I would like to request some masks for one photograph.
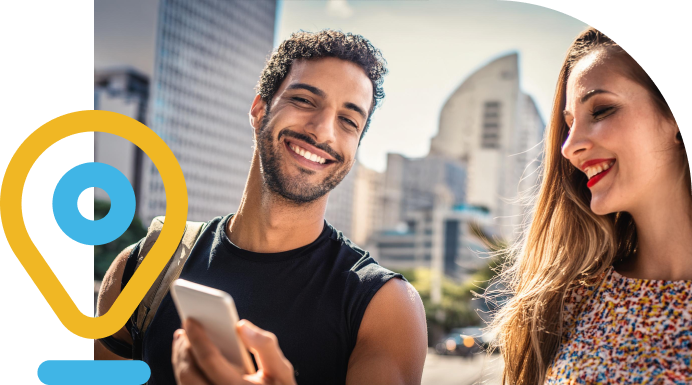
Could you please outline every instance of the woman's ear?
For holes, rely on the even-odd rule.
[[[678,144],[684,144],[682,137],[681,132],[678,130],[676,134],[676,138],[675,143]]]
[[[266,109],[266,102],[262,99],[260,95],[256,95],[253,101],[249,115],[249,120],[251,125],[256,133],[258,132],[261,126],[261,122],[264,117]]]

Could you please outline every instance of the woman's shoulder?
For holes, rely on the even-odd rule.
[[[597,276],[589,279],[581,279],[574,282],[568,289],[565,294],[563,306],[563,327],[570,328],[582,313],[587,312],[589,308],[589,304],[595,295],[602,283],[610,277],[612,268],[610,268]]]

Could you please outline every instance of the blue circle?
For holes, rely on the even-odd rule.
[[[136,201],[133,189],[128,179],[118,169],[106,164],[95,162],[80,164],[73,168],[64,175],[57,184],[53,197],[53,213],[58,224],[64,233],[77,242],[89,245],[100,245],[108,243],[120,237],[130,225],[134,217],[136,206]],[[77,203],[79,197],[83,191],[91,187],[98,187],[104,190],[109,196],[111,203],[110,210],[104,218],[95,221],[85,218],[79,211]]]

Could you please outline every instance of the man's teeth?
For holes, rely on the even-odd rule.
[[[309,160],[317,163],[324,164],[327,160],[323,158],[311,153],[308,151],[298,146],[291,144],[290,147],[294,152],[300,155]]]
[[[613,161],[600,163],[596,165],[586,168],[584,171],[589,179],[590,179],[594,176],[610,168],[615,163],[614,159]]]

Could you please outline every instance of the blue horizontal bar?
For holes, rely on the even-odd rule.
[[[49,360],[42,363],[38,369],[38,375],[39,379],[43,384],[50,385],[91,385],[95,384],[106,385],[141,385],[148,381],[151,374],[149,366],[144,361],[100,361],[86,360],[82,361],[72,360]]]

